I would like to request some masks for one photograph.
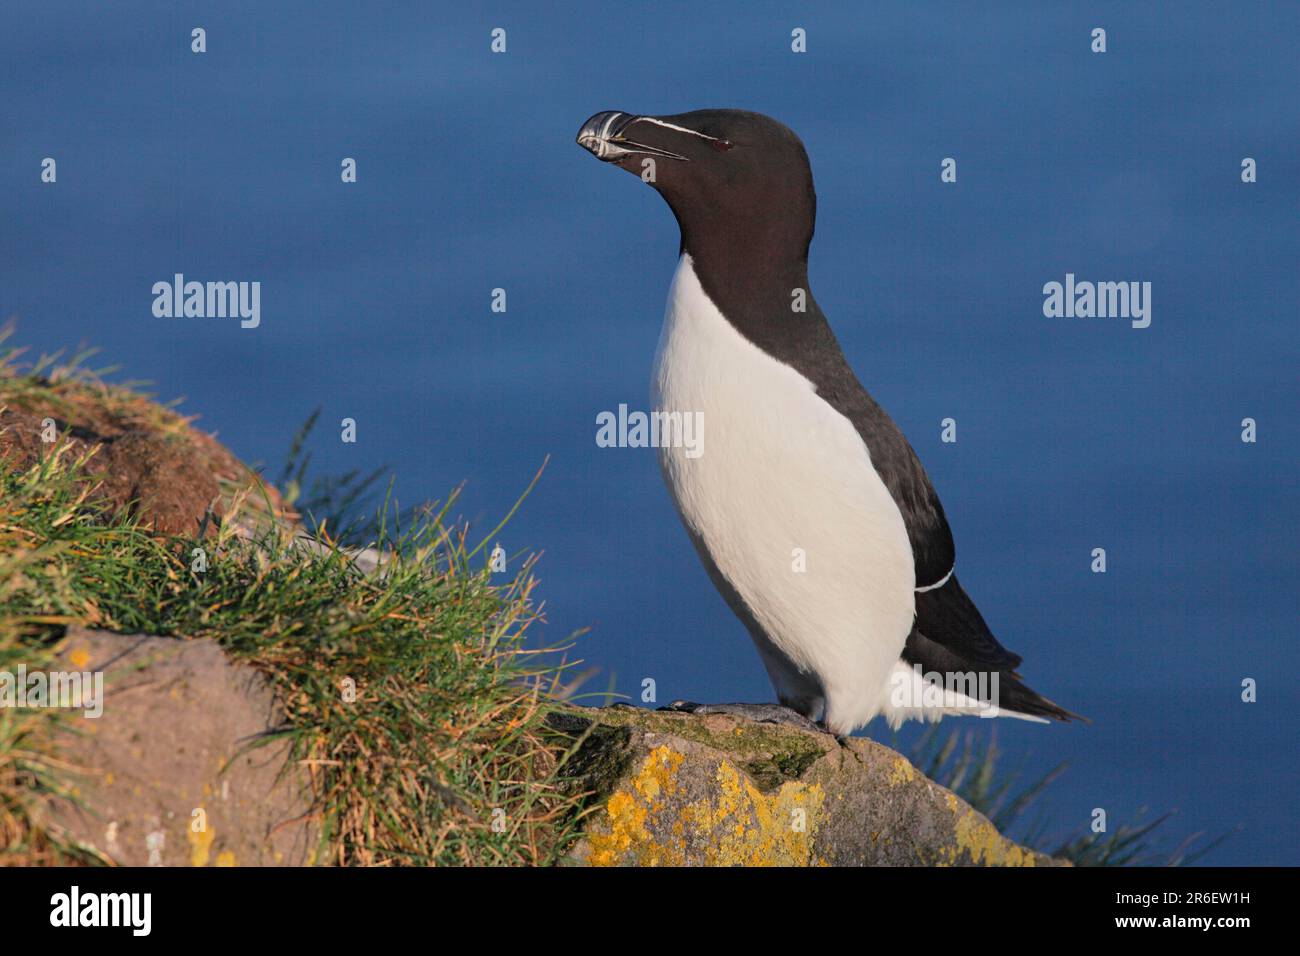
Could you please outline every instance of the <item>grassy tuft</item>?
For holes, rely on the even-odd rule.
[[[107,420],[115,422],[120,428],[139,428],[163,435],[182,436],[193,419],[182,416],[174,410],[180,399],[164,405],[153,400],[153,396],[143,390],[145,382],[110,383],[105,378],[118,370],[114,366],[91,368],[86,364],[97,352],[96,348],[84,348],[67,357],[62,351],[43,355],[31,362],[22,361],[27,349],[9,344],[15,328],[11,322],[0,328],[0,403],[16,409],[35,409],[52,413],[61,419],[91,427]]]
[[[388,556],[380,573],[365,574],[338,545],[312,550],[294,542],[298,532],[282,523],[259,521],[250,539],[236,501],[208,537],[161,534],[141,524],[139,517],[98,500],[87,477],[96,449],[75,453],[61,443],[29,467],[0,461],[0,668],[41,667],[69,623],[122,632],[213,640],[269,677],[284,706],[293,758],[310,778],[321,836],[317,862],[366,865],[435,864],[544,864],[560,859],[572,835],[578,801],[557,780],[562,759],[543,723],[566,665],[557,651],[527,649],[524,636],[539,614],[532,601],[533,563],[526,560],[509,581],[490,573],[481,550],[470,546],[466,527],[449,521],[447,507],[426,509],[418,521],[398,533],[381,511],[374,546]],[[44,797],[67,792],[60,779],[75,769],[60,766],[47,747],[52,712],[0,710],[0,860],[23,863],[58,862],[94,851],[59,845],[59,835],[42,830],[34,810]],[[30,397],[40,379],[0,379],[0,403]],[[207,571],[192,571],[193,549],[202,546],[207,554]],[[355,687],[355,700],[345,700],[344,686]]]
[[[344,544],[359,544],[373,539],[378,531],[371,506],[375,487],[387,469],[380,467],[368,472],[353,470],[337,476],[308,475],[312,455],[307,450],[308,439],[319,419],[321,409],[317,407],[306,420],[294,437],[276,486],[280,489],[285,504],[301,512],[307,524],[314,528],[329,527],[333,537]],[[393,516],[391,509],[384,508],[379,515],[387,521]]]

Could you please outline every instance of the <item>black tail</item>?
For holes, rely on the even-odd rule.
[[[1064,709],[1052,701],[1038,694],[1022,682],[1018,674],[1003,671],[999,673],[999,699],[996,703],[1002,709],[1029,716],[1042,717],[1067,722],[1076,720],[1091,723],[1087,718]]]
[[[1089,721],[1063,708],[1029,688],[1016,670],[1023,659],[1001,645],[993,635],[976,607],[953,574],[942,586],[916,593],[916,618],[901,658],[910,666],[921,665],[924,672],[998,675],[998,698],[995,702],[999,708],[1021,714],[1067,722],[1073,720]]]

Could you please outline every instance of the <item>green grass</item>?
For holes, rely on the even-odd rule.
[[[482,549],[469,546],[466,528],[449,523],[447,505],[399,532],[380,513],[376,546],[393,554],[380,575],[364,575],[338,547],[320,555],[294,545],[291,534],[272,524],[254,541],[237,536],[231,516],[206,540],[155,534],[121,512],[111,513],[88,496],[87,455],[75,460],[64,446],[25,470],[0,466],[0,664],[38,666],[71,622],[124,633],[149,633],[186,639],[211,638],[267,675],[280,693],[291,726],[292,758],[310,773],[322,835],[316,862],[347,864],[546,864],[560,858],[572,834],[578,797],[566,793],[556,774],[563,759],[542,725],[565,662],[556,652],[525,649],[525,631],[538,617],[530,596],[535,582],[527,561],[508,582],[488,573]],[[63,768],[45,754],[46,714],[0,711],[0,862],[43,862],[93,856],[33,826],[32,802],[62,790]],[[210,558],[206,574],[191,571],[191,550],[202,543]],[[355,683],[356,701],[346,702],[341,688],[346,677]],[[504,833],[493,829],[493,810],[504,811]]]
[[[92,848],[82,846],[63,833],[45,829],[36,820],[33,811],[38,801],[53,798],[76,803],[75,793],[68,783],[78,769],[59,760],[51,753],[57,711],[2,708],[0,712],[0,864],[47,865],[103,862],[103,857]],[[7,620],[0,622],[0,671],[14,671],[20,663],[31,669],[48,669],[52,656],[46,647],[23,640],[19,631]],[[6,576],[0,563],[0,602],[3,598]]]

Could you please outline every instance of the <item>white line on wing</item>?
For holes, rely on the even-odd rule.
[[[926,586],[914,588],[917,593],[927,592],[942,587],[951,577],[955,568],[953,568],[941,579],[936,583]]]

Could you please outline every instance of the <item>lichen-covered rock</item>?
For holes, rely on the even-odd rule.
[[[587,737],[572,762],[573,784],[593,792],[593,807],[573,859],[593,865],[933,865],[1038,866],[1060,862],[1004,838],[984,816],[916,770],[905,757],[869,739],[852,739],[842,745],[832,737],[787,726],[752,722],[727,715],[697,715],[617,707],[597,710],[577,708],[554,719],[558,730]]]

